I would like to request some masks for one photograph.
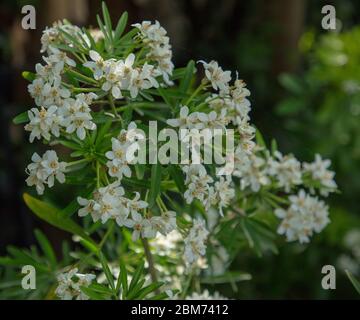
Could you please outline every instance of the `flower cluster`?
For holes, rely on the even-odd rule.
[[[334,180],[335,173],[327,169],[331,166],[331,161],[327,159],[323,160],[319,154],[316,154],[314,162],[310,163],[303,163],[303,170],[305,174],[308,173],[310,174],[312,179],[320,183],[320,194],[326,197],[330,192],[334,192],[338,186]]]
[[[150,21],[144,21],[141,23],[133,24],[134,27],[138,28],[140,32],[139,36],[146,45],[150,51],[145,56],[151,61],[157,62],[156,63],[157,68],[155,72],[159,72],[162,76],[164,80],[169,86],[173,83],[169,78],[172,74],[174,67],[172,60],[172,52],[169,38],[166,34],[168,33],[166,31],[157,20],[153,25]]]
[[[45,189],[45,184],[50,188],[54,187],[55,178],[61,183],[65,183],[65,177],[64,173],[66,168],[66,162],[59,162],[58,157],[55,151],[50,150],[45,152],[41,158],[37,153],[34,153],[31,159],[32,163],[28,165],[26,171],[29,176],[26,180],[27,186],[35,186],[39,195],[43,194]]]
[[[120,181],[123,176],[131,177],[131,170],[129,166],[129,162],[133,160],[134,153],[139,149],[138,141],[145,139],[144,135],[136,130],[137,128],[135,122],[131,122],[128,126],[127,130],[123,129],[121,131],[117,138],[112,138],[112,150],[107,152],[105,155],[109,161],[107,162],[108,172],[111,177],[116,178]]]
[[[75,25],[71,24],[64,20],[65,21],[58,21],[54,23],[52,27],[46,27],[40,40],[42,46],[40,51],[41,53],[46,52],[53,49],[55,45],[63,43],[73,47],[74,45],[71,40],[63,35],[65,33],[78,40],[84,40],[88,44],[90,44],[90,41],[87,35],[83,33],[79,27]],[[99,38],[103,37],[103,35],[97,37]]]
[[[184,256],[185,261],[188,267],[196,262],[200,257],[205,255],[206,249],[206,245],[205,243],[209,234],[208,230],[206,229],[204,220],[197,219],[193,221],[193,225],[190,230],[188,235],[184,240],[185,245]]]
[[[324,202],[315,197],[306,194],[304,190],[300,190],[298,195],[289,196],[290,205],[286,210],[279,208],[275,210],[275,215],[282,220],[278,230],[278,234],[285,234],[287,241],[292,241],[297,240],[301,243],[309,242],[313,232],[320,233],[330,221],[328,215],[329,215],[328,208]]]
[[[302,180],[301,163],[297,159],[291,155],[284,156],[278,151],[274,152],[274,157],[270,157],[268,161],[268,171],[269,175],[275,177],[277,183],[280,188],[284,188],[285,192],[290,192],[292,186],[301,184]]]
[[[140,236],[144,238],[154,238],[158,232],[164,235],[166,235],[176,228],[176,213],[172,211],[163,212],[161,216],[154,216],[146,219],[140,212],[148,207],[148,203],[140,199],[140,195],[137,191],[134,198],[130,199],[125,196],[124,188],[120,186],[120,182],[118,181],[100,189],[94,192],[93,199],[89,200],[78,196],[78,203],[83,207],[78,212],[79,216],[83,217],[90,214],[94,222],[99,220],[104,224],[110,219],[115,220],[119,227],[124,226],[133,229],[133,241],[136,241]]]
[[[55,294],[62,300],[71,300],[75,298],[77,300],[87,300],[90,298],[86,294],[81,291],[80,287],[88,287],[96,277],[92,274],[84,274],[78,273],[78,269],[74,268],[67,272],[61,273],[57,276],[58,284],[57,289],[56,287]]]
[[[142,67],[134,67],[135,59],[135,55],[131,53],[125,60],[119,59],[121,60],[112,59],[105,60],[95,51],[91,50],[89,53],[91,60],[83,64],[92,70],[94,75],[94,79],[100,81],[102,84],[102,90],[106,92],[110,92],[115,99],[123,98],[122,90],[128,90],[132,99],[136,98],[141,90],[152,88],[156,88],[160,85],[155,78],[161,75],[153,65],[145,63]]]
[[[91,92],[87,94],[81,93],[72,98],[70,90],[62,85],[62,74],[66,65],[73,68],[75,65],[75,61],[67,57],[65,53],[53,47],[49,47],[50,56],[43,58],[47,65],[36,64],[36,77],[28,87],[29,92],[40,109],[34,108],[28,111],[29,123],[25,125],[25,130],[30,132],[30,142],[33,142],[35,138],[50,140],[51,136],[59,137],[62,129],[67,133],[72,134],[75,130],[79,139],[84,140],[86,135],[86,130],[96,130],[96,125],[92,120],[90,105],[97,96],[95,93]]]

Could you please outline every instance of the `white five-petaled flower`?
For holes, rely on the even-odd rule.
[[[228,92],[229,88],[228,89],[228,85],[231,79],[231,72],[229,71],[223,71],[216,61],[215,62],[214,60],[209,63],[203,62],[205,61],[200,61],[203,65],[205,69],[205,73],[206,77],[211,83],[214,90],[219,90],[222,92]]]
[[[190,266],[194,263],[200,258],[205,255],[206,251],[206,246],[205,242],[207,239],[209,233],[205,226],[205,221],[198,219],[193,221],[193,225],[189,232],[188,236],[184,239],[185,247],[184,256],[187,266]]]
[[[303,169],[305,173],[310,173],[312,178],[319,181],[321,185],[320,190],[321,195],[326,196],[331,192],[334,192],[338,186],[334,180],[335,173],[327,169],[331,166],[331,161],[328,159],[323,160],[319,154],[316,154],[314,162],[310,163],[303,163]]]
[[[59,162],[56,152],[52,150],[49,150],[44,153],[43,157],[41,157],[35,152],[32,157],[32,162],[27,167],[26,171],[29,176],[26,181],[29,187],[35,185],[38,194],[42,195],[47,184],[49,188],[53,188],[55,178],[61,183],[65,183],[65,177],[64,173],[66,168],[66,162]]]
[[[64,300],[71,300],[74,298],[77,300],[87,300],[90,298],[81,291],[80,287],[88,287],[96,277],[95,275],[91,274],[82,274],[78,273],[78,269],[74,268],[67,272],[61,273],[57,275],[58,285],[54,293],[61,299]]]
[[[66,132],[71,134],[75,132],[79,139],[84,140],[86,136],[86,130],[96,130],[96,124],[92,121],[93,119],[90,113],[90,109],[88,105],[84,101],[84,99],[81,95],[80,98],[74,99],[70,98],[65,100],[63,107],[59,110],[63,117],[62,125],[66,128]]]
[[[25,125],[25,130],[31,132],[29,139],[32,144],[35,138],[39,139],[42,137],[47,140],[51,140],[50,139],[52,133],[55,137],[59,137],[60,133],[60,127],[63,120],[62,116],[58,115],[58,108],[54,105],[46,109],[42,106],[40,110],[36,108],[32,108],[32,109],[28,111],[28,115],[30,122]]]
[[[93,72],[95,81],[96,80],[100,80],[104,73],[104,69],[106,65],[106,64],[104,60],[99,53],[93,50],[89,50],[89,55],[92,61],[88,61],[84,63],[84,66],[90,68]]]
[[[275,215],[282,220],[278,228],[278,233],[286,236],[287,241],[293,241],[297,240],[301,243],[309,242],[313,232],[321,232],[330,221],[328,215],[328,208],[323,201],[319,200],[315,197],[311,197],[310,195],[306,194],[304,190],[300,190],[298,194],[289,196],[290,205],[287,209],[279,208],[275,210]]]

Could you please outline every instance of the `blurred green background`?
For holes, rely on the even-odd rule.
[[[252,273],[253,280],[239,283],[236,290],[230,285],[215,287],[226,296],[236,298],[323,298],[334,299],[357,298],[356,293],[343,271],[347,267],[355,276],[360,276],[360,84],[360,2],[355,0],[321,1],[289,0],[224,0],[220,1],[202,0],[107,0],[113,20],[117,20],[124,10],[128,11],[131,24],[142,20],[158,20],[168,31],[173,47],[176,66],[182,66],[189,60],[217,60],[225,69],[238,70],[240,78],[244,79],[252,93],[252,121],[262,132],[267,142],[276,137],[280,149],[285,152],[293,152],[301,161],[311,161],[315,152],[331,159],[341,193],[331,197],[331,224],[307,246],[281,242],[278,255],[269,254],[260,258],[250,251],[243,251],[230,267]],[[24,1],[2,0],[0,4],[0,164],[0,254],[4,254],[7,245],[29,246],[34,243],[33,230],[37,226],[46,233],[59,252],[64,234],[40,222],[30,214],[23,204],[21,196],[25,189],[24,168],[36,146],[29,145],[22,127],[11,125],[11,117],[33,106],[20,71],[31,70],[40,59],[40,38],[42,29],[56,20],[66,18],[78,25],[96,25],[95,18],[101,4],[98,0],[42,0]],[[321,287],[321,267],[328,263],[337,268],[337,289],[325,291]],[[37,30],[23,30],[21,26],[21,7],[26,4],[34,4],[37,14]],[[321,9],[327,3],[336,7],[337,31],[323,30],[321,26],[322,14]],[[66,192],[59,197],[66,201]]]

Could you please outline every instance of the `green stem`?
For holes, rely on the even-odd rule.
[[[99,161],[96,161],[96,165],[97,181],[97,187],[99,190],[100,186],[100,165]]]
[[[156,270],[154,264],[153,257],[147,239],[141,237],[141,239],[144,249],[145,256],[149,265],[150,277],[151,275],[152,282],[156,283],[157,281],[157,277]]]
[[[121,117],[118,113],[116,107],[112,96],[110,92],[108,96],[108,97],[110,105],[112,109],[115,116],[121,119],[121,123],[122,122],[122,118]]]
[[[206,84],[203,83],[202,82],[192,94],[189,98],[185,103],[186,106],[188,106],[188,104],[192,101],[194,97],[196,97],[199,92],[204,88],[205,88]]]
[[[84,159],[86,158],[75,161],[69,162],[68,161],[67,166],[71,166],[80,164],[90,162],[90,160],[88,159]]]
[[[114,229],[115,225],[115,223],[116,222],[112,221],[111,220],[110,225],[108,229],[103,238],[99,244],[99,250],[101,250],[101,249],[105,243],[107,239],[110,235]]]
[[[186,283],[183,291],[181,295],[181,298],[184,299],[185,299],[185,298],[190,287],[193,276],[193,270],[189,275],[189,276]]]
[[[66,71],[82,80],[87,83],[92,83],[98,85],[98,82],[95,80],[76,71],[72,69],[67,68],[67,70]]]

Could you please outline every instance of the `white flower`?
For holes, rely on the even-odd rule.
[[[93,50],[89,50],[89,55],[92,60],[93,61],[88,61],[83,64],[84,66],[90,68],[93,72],[95,81],[96,80],[98,80],[102,78],[104,71],[104,69],[106,65],[104,60],[100,55],[99,53]]]
[[[248,187],[254,192],[258,192],[262,186],[268,185],[270,182],[267,172],[266,162],[263,158],[258,156],[254,153],[249,155],[246,150],[243,149],[242,146],[238,146],[235,151],[234,167],[233,175],[240,178],[240,188],[243,190]]]
[[[119,205],[119,201],[120,200],[108,193],[107,193],[102,196],[98,202],[99,206],[100,206],[99,210],[101,222],[104,224],[105,223],[111,218],[115,218],[115,220],[118,213],[117,209]]]
[[[78,269],[76,268],[64,273],[60,273],[57,277],[58,283],[55,293],[60,299],[65,300],[71,300],[74,298],[77,300],[87,300],[90,298],[81,291],[80,287],[88,287],[96,277],[92,274],[82,274],[78,273]]]
[[[154,73],[153,69],[154,67],[146,63],[142,68],[143,69],[139,70],[136,69],[132,71],[131,77],[128,85],[128,89],[132,98],[136,98],[140,90],[147,89],[154,87],[156,88],[159,86],[158,83],[154,77],[153,78]]]
[[[223,210],[221,209],[228,207],[230,203],[230,201],[234,198],[235,194],[235,190],[232,188],[230,186],[232,182],[230,178],[225,179],[224,177],[220,177],[219,181],[216,182],[214,186],[215,192],[215,201],[219,208],[220,214],[222,217],[223,215]]]
[[[68,57],[66,53],[54,47],[50,47],[50,49],[49,50],[51,54],[47,57],[44,57],[44,61],[48,63],[49,64],[60,64],[60,66],[59,68],[63,69],[65,63],[66,64],[70,66],[75,67],[76,65],[75,61]]]
[[[96,220],[98,215],[99,209],[100,211],[100,206],[97,202],[92,199],[89,200],[81,197],[78,197],[77,200],[80,205],[84,207],[80,209],[79,208],[78,215],[81,217],[83,217],[89,214],[93,217],[93,220]]]
[[[297,240],[301,243],[309,242],[313,232],[321,232],[330,221],[328,215],[328,207],[321,201],[314,197],[312,197],[304,192],[304,190],[300,190],[298,195],[289,196],[290,206],[286,209],[279,208],[275,210],[275,215],[282,220],[278,228],[278,233],[286,236],[287,241],[293,241]]]
[[[66,166],[66,162],[59,162],[56,152],[52,150],[49,150],[44,153],[43,157],[41,157],[36,153],[34,153],[31,159],[33,161],[27,167],[26,171],[29,176],[26,180],[27,186],[36,186],[37,193],[42,195],[47,184],[49,188],[53,187],[55,178],[61,183],[65,183],[65,176],[64,174]]]
[[[128,207],[128,202],[132,201],[124,197],[125,191],[120,185],[119,181],[117,181],[104,187],[100,188],[93,193],[93,199],[88,200],[80,197],[78,197],[78,203],[83,207],[78,211],[78,215],[82,217],[90,214],[94,222],[100,220],[104,224],[110,219],[115,220],[118,225],[121,226],[125,225],[126,226],[132,222],[129,218],[128,219],[130,211]]]
[[[132,238],[133,242],[138,240],[140,236],[145,237],[154,237],[156,233],[156,231],[154,235],[154,230],[153,230],[149,220],[145,218],[141,215],[138,213],[134,212],[131,216],[132,218],[127,224],[126,226],[134,229],[132,234]]]
[[[246,87],[246,83],[242,80],[237,79],[234,83],[234,86],[231,91],[231,96],[233,100],[236,104],[242,104],[246,98],[246,97],[250,96],[250,92]]]
[[[40,110],[36,108],[32,108],[32,109],[28,111],[28,115],[30,122],[25,125],[25,130],[31,132],[29,139],[32,144],[35,138],[39,139],[42,137],[47,140],[51,140],[50,139],[52,133],[55,137],[59,137],[60,133],[60,125],[63,121],[62,117],[57,114],[58,108],[54,105],[46,109],[42,106]]]
[[[160,25],[158,21],[153,24],[149,21],[143,21],[140,25],[139,23],[131,25],[139,29],[141,37],[144,43],[149,49],[149,51],[146,56],[150,60],[156,62],[156,69],[154,70],[158,75],[162,75],[163,79],[167,85],[171,85],[174,83],[170,80],[169,76],[171,76],[174,68],[174,65],[171,60],[172,58],[172,53],[171,46],[169,43],[169,38],[165,29]]]
[[[58,161],[58,157],[55,151],[52,150],[48,150],[43,156],[41,164],[43,169],[46,173],[48,186],[51,188],[54,184],[54,178],[56,178],[60,183],[64,183],[65,181],[65,177],[64,173],[66,168],[66,163],[64,162],[60,162]]]
[[[42,105],[44,100],[43,95],[43,89],[45,82],[42,78],[36,78],[32,83],[28,85],[28,90],[32,98],[34,98],[36,105],[40,106]]]
[[[43,98],[43,105],[46,107],[53,105],[59,106],[63,106],[62,105],[65,99],[70,97],[70,91],[67,89],[55,84],[53,85],[48,84],[50,83],[46,83],[43,88],[42,92]]]
[[[172,126],[173,127],[186,128],[188,124],[188,122],[189,108],[186,106],[182,106],[180,109],[180,113],[179,115],[180,117],[176,119],[170,119],[166,121],[168,125]]]
[[[163,235],[166,235],[176,229],[177,226],[176,221],[176,212],[172,211],[165,211],[167,212],[163,212],[161,216],[155,216],[150,218],[150,223],[153,229],[154,230],[159,232]]]
[[[36,75],[38,78],[42,78],[44,81],[50,85],[54,85],[56,87],[60,86],[61,82],[62,64],[54,64],[56,65],[50,64],[42,65],[39,63],[35,64]]]
[[[298,185],[302,183],[302,178],[301,165],[299,161],[291,155],[283,156],[280,152],[276,151],[274,157],[270,157],[268,161],[268,171],[269,175],[274,176],[276,179],[279,187],[283,187],[286,192],[290,192],[292,185]]]
[[[180,232],[176,229],[165,235],[161,234],[157,235],[157,237],[151,240],[151,243],[156,249],[157,254],[161,256],[177,256],[178,252],[177,248],[182,242],[182,237]]]
[[[102,86],[102,90],[107,91],[111,91],[112,96],[116,99],[122,98],[121,87],[121,82],[120,84],[121,76],[121,75],[118,69],[118,64],[120,63],[113,60],[107,60],[107,62],[104,70],[105,76],[106,81],[104,82]]]
[[[321,185],[320,191],[321,195],[326,196],[331,192],[333,192],[337,189],[337,185],[334,179],[335,173],[327,169],[331,166],[331,161],[327,159],[323,160],[319,154],[315,154],[315,161],[311,163],[303,163],[304,172],[311,174],[312,179],[319,181]]]
[[[46,27],[46,28],[43,32],[41,39],[41,42],[42,46],[40,52],[44,52],[48,50],[53,43],[57,40],[59,36],[59,32],[57,28],[51,27],[53,28]]]
[[[203,65],[205,69],[205,74],[208,80],[211,82],[212,86],[215,90],[219,90],[225,92],[229,91],[228,86],[229,81],[230,83],[231,77],[231,72],[229,71],[223,71],[216,61],[212,61],[209,63],[203,62],[205,61],[199,61],[204,64]]]
[[[64,101],[64,106],[59,110],[62,114],[64,119],[62,125],[66,128],[66,132],[71,134],[76,131],[76,133],[79,139],[84,140],[86,136],[86,130],[96,130],[96,124],[92,121],[92,117],[90,113],[90,109],[88,105],[83,102],[82,99],[77,99],[75,100],[71,98]]]
[[[120,60],[117,62],[116,69],[120,77],[122,86],[124,88],[128,88],[132,77],[135,70],[134,71],[133,65],[135,61],[135,55],[132,53],[128,55],[128,57],[124,60]]]
[[[31,159],[33,161],[27,167],[26,172],[27,172],[29,176],[26,180],[27,185],[31,187],[32,186],[36,186],[37,193],[41,195],[43,194],[45,189],[46,177],[43,173],[41,165],[42,158],[36,153],[34,153]]]
[[[131,175],[131,170],[128,164],[127,157],[127,153],[128,143],[121,143],[117,138],[112,138],[112,151],[108,151],[105,155],[110,161],[107,162],[107,166],[109,170],[109,175],[113,177],[117,177],[120,181],[123,176],[130,177]]]
[[[146,201],[140,200],[140,194],[139,192],[135,192],[135,196],[133,199],[129,199],[127,202],[127,207],[133,216],[133,214],[138,214],[139,212],[140,211],[144,209],[148,206],[148,203]]]
[[[185,247],[184,256],[185,262],[187,266],[190,266],[194,263],[201,257],[205,255],[206,251],[206,247],[205,242],[207,238],[209,233],[206,229],[204,220],[197,219],[193,221],[193,225],[189,232],[188,236],[184,240]]]

